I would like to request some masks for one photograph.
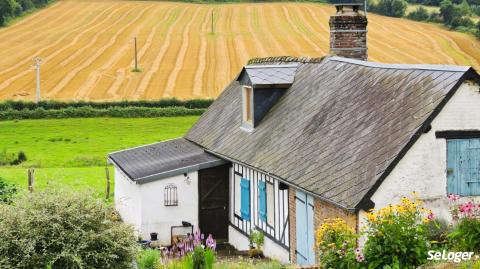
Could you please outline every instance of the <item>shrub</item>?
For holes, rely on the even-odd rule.
[[[0,264],[0,268],[44,268],[48,266],[54,268],[131,268],[137,251],[136,239],[131,227],[120,222],[117,214],[112,207],[101,200],[92,198],[92,195],[83,193],[50,190],[46,192],[25,193],[15,198],[11,205],[0,205]]]
[[[337,218],[335,219],[326,219],[316,232],[316,244],[318,251],[320,263],[326,268],[345,269],[351,269],[360,268],[364,259],[363,255],[358,248],[356,250],[356,240],[358,236],[352,228],[348,227],[344,220]]]
[[[377,1],[369,0],[369,2],[368,7],[369,5],[371,11],[384,15],[388,16],[397,17],[403,17],[405,14],[407,7],[407,2],[404,0],[381,0]]]
[[[17,190],[15,186],[11,184],[6,183],[4,179],[0,177],[0,203],[9,204],[12,202],[14,196],[17,192]]]
[[[0,166],[11,165],[18,165],[27,160],[26,154],[22,151],[19,151],[16,155],[12,153],[7,153],[6,149],[2,149],[4,150],[0,151]]]
[[[429,14],[426,8],[425,8],[421,6],[414,11],[411,12],[406,16],[410,19],[418,21],[425,21],[429,19]]]
[[[192,269],[205,269],[206,267],[205,255],[205,251],[203,247],[200,245],[199,245],[194,248],[194,250],[192,256],[193,265]]]
[[[256,247],[257,249],[261,249],[264,243],[264,234],[261,232],[257,230],[255,230],[251,232],[249,239],[250,239],[250,243],[251,245]]]
[[[449,195],[448,197],[451,203],[451,212],[454,224],[452,232],[448,235],[449,241],[452,247],[461,251],[480,251],[480,203],[477,203],[470,201],[463,203],[459,203],[459,195]]]
[[[426,225],[433,217],[433,213],[421,206],[423,202],[416,197],[412,201],[404,196],[398,205],[390,205],[375,212],[368,213],[368,218],[366,230],[367,241],[364,248],[364,255],[370,269],[377,268],[415,268],[425,263],[427,256],[427,252],[430,247],[430,243],[428,240],[428,231]]]
[[[142,250],[139,254],[136,259],[138,268],[141,269],[157,269],[160,264],[160,258],[158,250],[152,249],[145,249],[147,250]]]

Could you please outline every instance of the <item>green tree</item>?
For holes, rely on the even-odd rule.
[[[0,26],[1,26],[5,25],[8,19],[14,15],[15,8],[17,3],[13,0],[0,0]]]
[[[444,24],[448,26],[450,26],[452,22],[455,18],[461,17],[461,14],[458,8],[449,0],[443,0],[440,6],[440,14],[443,18]]]
[[[383,15],[395,17],[403,17],[405,14],[407,7],[407,2],[404,0],[380,0],[376,6],[375,7],[376,11]]]
[[[429,19],[429,14],[426,8],[425,8],[421,6],[415,10],[411,12],[407,15],[408,18],[419,21],[425,21]]]

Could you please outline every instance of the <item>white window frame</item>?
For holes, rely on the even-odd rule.
[[[275,187],[273,183],[267,182],[266,183],[266,200],[267,220],[267,224],[272,227],[274,227],[275,223]]]
[[[242,127],[248,130],[253,130],[254,112],[253,102],[254,96],[254,91],[252,87],[250,86],[243,86],[242,91]],[[250,117],[248,117],[247,112],[247,102],[249,105],[250,111]],[[247,91],[250,91],[250,100],[247,100]],[[246,119],[250,118],[250,120]]]

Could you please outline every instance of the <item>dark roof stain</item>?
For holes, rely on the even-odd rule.
[[[426,65],[397,65],[373,63],[336,57],[316,58],[273,57],[271,58],[250,60],[249,64],[272,64],[298,62],[294,83],[264,117],[261,124],[251,132],[241,131],[241,86],[238,81],[233,81],[184,137],[212,153],[251,166],[314,194],[337,205],[350,209],[357,208],[368,192],[372,190],[400,156],[401,152],[414,140],[426,123],[457,88],[460,82],[469,76],[478,78],[477,74],[469,67]]]

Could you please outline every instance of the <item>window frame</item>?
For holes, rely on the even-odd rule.
[[[253,103],[254,96],[254,92],[253,87],[249,86],[243,86],[242,89],[242,127],[246,128],[247,129],[253,129],[254,123],[254,106],[253,108],[254,102]]]
[[[459,168],[457,163],[459,159],[467,158],[468,154],[468,152],[472,148],[457,148],[462,144],[457,144],[460,142],[464,143],[468,141],[470,146],[471,141],[468,140],[477,140],[480,145],[480,137],[446,137],[446,171],[447,183],[446,188],[447,194],[455,194],[466,197],[471,196],[480,196],[480,187],[476,187],[469,184],[473,183],[480,184],[480,177],[478,177],[478,181],[470,181],[473,179],[469,179],[469,181],[465,181],[464,175],[469,174],[469,171],[458,170]],[[468,163],[461,168],[471,169]],[[459,155],[464,156],[459,158],[458,159]],[[465,190],[465,186],[462,184],[467,184]],[[466,156],[461,155],[463,154],[467,154]],[[466,152],[462,152],[463,149]],[[454,153],[454,156],[450,155]]]

